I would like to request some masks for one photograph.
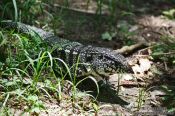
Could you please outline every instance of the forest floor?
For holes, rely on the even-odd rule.
[[[105,4],[102,9],[102,13],[98,15],[96,14],[97,6],[95,1],[90,1],[87,6],[87,0],[73,0],[69,1],[69,7],[62,8],[63,2],[59,0],[54,3],[54,7],[47,7],[47,9],[53,16],[55,20],[50,20],[49,29],[51,29],[55,32],[57,36],[72,40],[73,41],[77,41],[83,44],[87,44],[104,47],[111,48],[117,51],[119,51],[130,60],[130,64],[135,74],[115,74],[110,76],[109,81],[115,88],[117,95],[110,91],[101,89],[100,93],[97,100],[98,107],[94,105],[89,97],[84,97],[83,99],[79,99],[79,104],[84,105],[83,109],[77,106],[72,106],[72,101],[67,99],[70,97],[66,94],[69,91],[67,87],[63,96],[64,99],[58,102],[56,99],[51,100],[43,99],[46,108],[46,112],[41,112],[40,115],[49,115],[51,116],[58,115],[117,115],[128,116],[133,114],[138,115],[151,114],[155,113],[155,115],[159,114],[166,115],[175,113],[175,109],[171,108],[172,113],[168,109],[168,105],[175,101],[168,100],[164,103],[164,99],[167,95],[166,90],[161,88],[168,88],[168,86],[174,86],[175,82],[175,68],[172,62],[166,59],[166,56],[170,57],[175,55],[175,51],[170,49],[167,53],[160,52],[154,55],[155,49],[159,51],[161,45],[171,45],[175,40],[175,23],[173,20],[168,18],[172,15],[163,12],[175,8],[175,5],[168,2],[154,2],[150,0],[145,1],[136,0],[136,2],[131,4],[130,8],[120,6],[119,11],[115,19],[110,19],[109,12]],[[19,115],[22,112],[14,107],[15,116]],[[91,106],[95,109],[95,113],[92,111]],[[79,91],[82,96],[84,91]],[[43,19],[42,15],[37,19]],[[108,20],[115,20],[113,22]],[[133,48],[130,48],[132,44]],[[84,103],[80,103],[81,100]]]

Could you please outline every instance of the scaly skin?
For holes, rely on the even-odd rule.
[[[122,70],[128,72],[132,71],[131,70],[131,69],[128,65],[127,61],[125,57],[118,53],[113,52],[113,50],[106,48],[98,47],[94,47],[90,45],[86,46],[81,44],[82,43],[75,42],[71,42],[68,40],[59,38],[52,33],[51,32],[47,32],[41,29],[31,26],[22,23],[9,21],[2,21],[0,25],[2,29],[9,30],[14,30],[20,33],[24,33],[31,36],[38,36],[44,41],[48,43],[48,45],[53,46],[57,45],[61,48],[63,49],[59,50],[57,49],[51,54],[55,57],[58,57],[65,61],[69,66],[71,66],[76,63],[78,59],[80,63],[90,64],[88,65],[79,65],[79,72],[82,73],[87,73],[96,74],[102,76],[107,76],[110,74],[116,73]]]

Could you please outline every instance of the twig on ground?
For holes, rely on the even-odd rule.
[[[132,52],[137,49],[141,47],[147,46],[145,43],[141,42],[142,43],[138,43],[130,46],[125,46],[120,49],[116,50],[114,50],[115,52],[125,54],[123,53],[128,53]]]

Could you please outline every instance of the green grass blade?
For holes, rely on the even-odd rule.
[[[15,12],[15,20],[17,23],[18,19],[18,11],[17,7],[16,0],[13,0],[13,4]]]
[[[8,100],[10,95],[9,94],[8,92],[4,102],[2,106],[2,108],[5,107],[6,104]]]
[[[97,89],[97,94],[96,99],[98,97],[99,93],[99,87],[97,81],[95,80],[96,79],[90,76],[89,76],[85,78],[84,78],[78,82],[77,83],[75,86],[77,87],[80,83],[87,79],[89,79],[93,80],[96,85]]]

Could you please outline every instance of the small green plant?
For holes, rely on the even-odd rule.
[[[129,38],[131,37],[136,34],[134,32],[130,32],[129,30],[130,26],[128,23],[129,22],[124,21],[120,21],[122,22],[119,22],[118,29],[118,33],[117,34],[122,36],[123,40],[124,43],[122,44],[126,45],[130,45],[134,44],[134,41],[131,39]]]
[[[120,17],[124,17],[128,15],[129,15],[133,14],[131,12],[132,8],[131,10],[131,4],[130,0],[97,0],[97,6],[98,10],[96,11],[100,11],[100,8],[102,13],[102,9],[103,5],[106,5],[109,11],[110,15],[109,21],[112,25],[117,22]],[[121,10],[121,8],[123,9],[125,10]]]
[[[26,100],[28,101],[28,107],[26,109],[27,112],[30,112],[38,114],[43,110],[45,109],[45,108],[41,100],[39,100],[38,96],[34,95],[29,95]]]
[[[101,16],[102,12],[103,2],[103,0],[97,0],[97,12],[96,10],[97,14],[100,14]]]
[[[153,47],[153,51],[152,55],[154,59],[159,59],[163,61],[165,61],[171,64],[172,66],[175,62],[175,54],[174,56],[175,52],[175,47],[174,43],[168,43],[170,42],[166,43],[158,44],[157,45]]]
[[[106,32],[102,34],[102,39],[105,40],[110,40],[108,41],[112,40],[112,38],[116,36],[116,33],[114,32],[112,33]]]
[[[1,18],[4,19],[6,18],[15,20],[16,21],[21,21],[25,22],[24,21],[28,23],[35,23],[32,21],[36,20],[36,16],[39,14],[42,14],[44,12],[43,7],[43,3],[42,5],[41,1],[35,0],[26,0],[22,1],[18,0],[8,0],[1,2],[4,3],[0,5],[3,12]]]
[[[97,114],[100,109],[100,108],[96,103],[92,103],[93,107],[94,110],[96,115],[97,115]]]
[[[137,101],[137,110],[139,110],[143,105],[146,98],[145,99],[146,93],[147,92],[143,89],[139,89],[139,93]]]
[[[11,111],[8,107],[4,107],[0,109],[0,115],[3,116],[8,116],[13,115],[11,112]]]
[[[163,11],[163,15],[170,19],[174,19],[175,17],[175,9],[169,9],[171,10]]]
[[[163,103],[166,107],[167,106],[168,111],[169,113],[173,112],[171,113],[175,112],[175,86],[164,86],[166,85],[162,86],[161,88],[166,94],[165,98],[164,96],[163,99]]]
[[[69,0],[64,0],[64,6],[69,7]]]

